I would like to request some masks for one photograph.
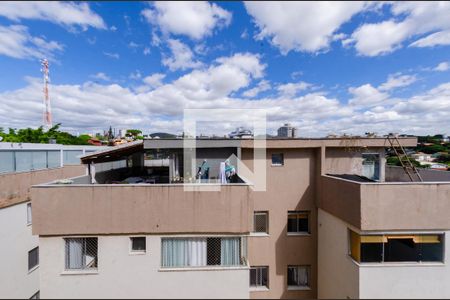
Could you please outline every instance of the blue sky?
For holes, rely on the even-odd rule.
[[[310,137],[332,134],[363,134],[368,131],[384,134],[390,132],[418,134],[450,133],[450,13],[449,2],[429,3],[414,2],[390,3],[317,3],[199,2],[185,3],[139,2],[50,2],[30,2],[24,3],[0,2],[0,127],[36,127],[42,124],[42,87],[39,58],[47,57],[50,61],[50,93],[54,123],[62,123],[63,128],[74,133],[101,131],[111,126],[118,128],[141,128],[147,133],[157,131],[182,132],[183,108],[215,109],[220,108],[268,109],[268,128],[270,133],[287,121],[299,127],[300,136]],[[226,133],[239,124],[246,125],[244,120],[232,119],[229,123],[213,124],[201,129],[206,133]]]

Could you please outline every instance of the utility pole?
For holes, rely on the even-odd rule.
[[[44,94],[44,103],[43,122],[44,128],[47,132],[51,127],[52,129],[52,118],[48,87],[49,81],[49,63],[47,59],[43,59],[42,61],[41,59],[41,64],[42,68],[41,71],[43,74],[44,86],[43,90]]]

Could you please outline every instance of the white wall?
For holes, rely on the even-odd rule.
[[[39,268],[30,273],[28,271],[28,252],[38,246],[38,236],[32,236],[31,230],[31,226],[27,226],[27,204],[24,203],[0,209],[0,298],[29,298],[39,291]]]
[[[40,269],[41,297],[46,298],[249,298],[249,269],[204,271],[197,270],[193,271],[159,271],[161,259],[161,236],[147,236],[147,253],[143,255],[129,255],[130,243],[128,236],[103,236],[98,238],[98,273],[89,275],[62,275],[64,268],[64,241],[62,237],[40,237],[41,265]]]
[[[332,298],[337,299],[344,299],[349,298],[354,299],[359,298],[359,267],[349,258],[348,253],[347,225],[343,221],[318,208],[318,299],[327,299]]]
[[[398,264],[394,265],[360,266],[360,298],[418,298],[423,299],[428,298],[450,298],[450,268],[448,264],[448,260],[450,256],[450,231],[445,231],[445,263],[431,264],[427,263],[402,265]]]

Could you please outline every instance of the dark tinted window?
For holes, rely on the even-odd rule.
[[[272,165],[284,165],[284,158],[283,154],[272,154]]]
[[[361,261],[364,262],[382,262],[383,243],[362,243],[361,246]]]
[[[132,244],[132,251],[146,251],[146,238],[144,237],[133,237],[131,238]]]
[[[268,267],[251,267],[250,270],[250,286],[253,287],[268,287]]]
[[[309,213],[307,212],[292,211],[288,212],[288,217],[287,232],[290,233],[309,233]]]
[[[387,243],[385,245],[384,261],[388,262],[419,261],[419,244],[415,243],[411,237],[411,239],[407,238],[403,238],[397,239],[393,238],[389,238]]]
[[[30,270],[37,266],[39,263],[39,248],[37,247],[32,250],[28,252],[28,270]]]

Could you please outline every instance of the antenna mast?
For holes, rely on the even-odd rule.
[[[41,59],[41,64],[42,68],[41,71],[43,73],[44,85],[43,91],[44,93],[44,106],[43,119],[44,129],[48,131],[52,126],[52,118],[48,87],[49,81],[49,63],[47,59],[43,59],[42,61]]]

